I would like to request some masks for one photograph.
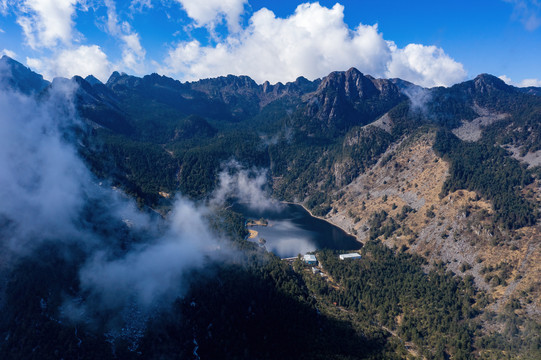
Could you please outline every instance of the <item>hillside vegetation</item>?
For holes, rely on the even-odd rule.
[[[39,249],[40,257],[27,256],[6,273],[2,302],[5,315],[0,323],[0,352],[8,358],[192,358],[241,358],[402,359],[414,357],[433,359],[538,359],[541,355],[541,232],[539,221],[541,168],[525,161],[541,150],[541,98],[506,84],[487,73],[449,88],[424,89],[398,79],[376,79],[352,69],[312,81],[302,78],[288,84],[257,84],[248,77],[230,76],[185,83],[154,74],[140,78],[115,72],[105,84],[76,77],[75,106],[84,126],[76,131],[78,150],[96,177],[134,197],[142,210],[167,214],[177,193],[196,201],[208,199],[217,188],[226,163],[263,173],[275,199],[301,203],[313,213],[343,228],[364,244],[361,261],[342,262],[333,251],[317,252],[327,280],[296,260],[291,266],[246,240],[245,219],[226,206],[207,216],[214,227],[224,232],[238,255],[228,263],[209,263],[207,271],[194,271],[177,285],[187,289],[171,308],[155,312],[135,341],[129,336],[109,338],[106,314],[99,314],[103,322],[62,323],[60,306],[64,295],[88,300],[77,275],[87,256],[77,243],[68,249],[45,246]],[[144,236],[122,222],[103,229],[92,222],[100,210],[89,207],[89,216],[80,223],[95,232],[105,232],[111,239],[112,255],[144,242]],[[9,87],[44,98],[50,85],[22,66],[15,71],[33,80],[21,87],[21,80],[9,82]],[[412,93],[422,94],[421,100],[412,97]]]

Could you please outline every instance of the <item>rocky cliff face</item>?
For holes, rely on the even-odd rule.
[[[373,121],[377,118],[406,98],[400,92],[397,86],[388,80],[382,79],[375,79],[364,75],[356,69],[352,68],[345,72],[334,72],[323,78],[315,93],[309,99],[304,114],[315,127],[319,126],[323,129],[342,132],[355,125],[364,125]]]

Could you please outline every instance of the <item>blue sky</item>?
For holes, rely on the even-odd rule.
[[[0,0],[0,52],[9,55],[50,79],[56,76],[95,75],[104,82],[114,69],[138,76],[155,72],[183,80],[191,80],[228,74],[249,75],[260,83],[268,79],[271,83],[291,81],[301,75],[311,79],[324,76],[333,71],[355,67],[364,73],[379,77],[399,77],[425,86],[448,85],[474,77],[480,73],[490,73],[518,86],[532,85],[541,86],[541,2],[537,0],[416,1],[360,0],[306,2],[257,0],[142,0],[126,1],[104,0]]]

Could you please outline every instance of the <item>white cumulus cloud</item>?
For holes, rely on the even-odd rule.
[[[103,49],[97,45],[91,44],[80,45],[85,36],[75,31],[75,21],[78,11],[86,11],[93,6],[95,10],[103,5],[86,0],[25,0],[11,2],[17,14],[17,22],[22,28],[26,42],[36,53],[27,57],[27,64],[43,74],[47,78],[52,78],[56,76],[70,77],[74,75],[79,75],[83,76],[92,74],[101,80],[107,79],[113,67]],[[114,67],[140,74],[145,72],[144,63],[146,52],[141,44],[139,34],[133,30],[128,22],[118,18],[116,10],[116,3],[112,0],[105,0],[103,4],[107,9],[107,16],[106,31],[120,41],[121,58],[115,62]],[[150,6],[150,1],[135,1],[132,5],[140,7]]]
[[[193,19],[198,27],[208,27],[212,29],[218,24],[225,20],[230,30],[240,30],[240,17],[244,11],[244,7],[248,0],[207,0],[203,1],[199,0],[175,0],[179,2],[189,17]]]
[[[70,77],[77,75],[84,77],[92,74],[102,81],[106,81],[111,73],[112,67],[106,55],[99,46],[95,45],[88,46],[82,45],[73,49],[66,49],[58,52],[55,56],[38,59],[39,58],[27,58],[26,62],[29,67],[41,74],[46,78],[50,80],[57,76]]]
[[[30,47],[34,49],[43,47],[48,48],[56,46],[60,42],[65,44],[71,42],[73,35],[73,18],[78,0],[26,0],[18,4],[19,14],[17,22],[22,28],[27,42]]]
[[[298,6],[293,14],[286,18],[279,18],[271,11],[264,8],[253,14],[246,28],[231,34],[214,46],[204,46],[197,40],[181,42],[171,49],[159,68],[160,72],[187,80],[191,80],[228,74],[247,75],[259,82],[268,81],[274,82],[292,81],[301,75],[312,79],[324,76],[334,70],[346,70],[351,67],[355,67],[364,73],[379,77],[400,77],[424,86],[450,85],[464,79],[467,75],[462,65],[451,58],[439,47],[411,44],[402,49],[397,47],[394,42],[385,40],[378,29],[377,24],[372,26],[360,24],[352,31],[344,21],[344,7],[338,3],[329,9],[317,3],[306,3]]]
[[[425,86],[443,86],[453,84],[463,80],[466,76],[466,72],[461,64],[457,62],[447,55],[442,49],[435,46],[426,46],[418,44],[408,44],[405,48],[401,49],[397,48],[393,43],[390,47],[392,51],[392,60],[388,65],[386,73],[387,77],[398,77]]]

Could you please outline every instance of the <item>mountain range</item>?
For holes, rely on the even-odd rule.
[[[258,84],[247,76],[227,76],[186,83],[156,74],[139,77],[114,72],[105,84],[92,76],[49,81],[5,55],[0,61],[5,88],[42,99],[56,83],[69,82],[74,88],[73,103],[82,125],[76,132],[76,150],[99,181],[108,181],[137,200],[139,206],[168,216],[176,193],[201,202],[215,192],[225,163],[233,161],[248,169],[266,169],[266,180],[274,198],[302,204],[315,216],[322,217],[357,237],[370,257],[387,262],[388,269],[409,269],[420,278],[425,276],[459,299],[467,302],[456,317],[461,328],[430,330],[427,324],[409,323],[417,308],[403,298],[387,310],[397,316],[383,319],[383,309],[373,310],[380,320],[367,322],[362,314],[371,306],[332,293],[354,289],[353,283],[370,271],[359,264],[359,277],[330,260],[324,265],[336,271],[337,289],[319,284],[295,264],[293,270],[278,264],[271,291],[261,268],[251,268],[249,275],[228,268],[230,276],[269,294],[273,301],[285,301],[287,308],[304,313],[312,300],[298,303],[280,297],[284,288],[299,290],[298,298],[317,298],[317,306],[326,308],[320,329],[351,332],[343,337],[367,346],[336,352],[343,345],[329,344],[327,356],[350,358],[359,350],[363,355],[358,358],[420,357],[431,358],[535,358],[541,354],[541,230],[538,223],[541,200],[541,88],[517,88],[488,73],[450,87],[424,88],[400,79],[376,79],[353,68],[311,81],[300,76],[295,82]],[[209,342],[217,347],[207,354],[220,353],[219,340],[230,358],[272,358],[278,355],[262,345],[243,355],[229,337]],[[142,349],[166,353],[171,334],[156,330],[143,341]],[[435,344],[430,334],[457,334],[457,342]],[[178,304],[196,330],[198,315],[190,313],[190,302]],[[211,296],[203,290],[193,289],[193,297]],[[344,321],[355,330],[344,330],[334,322]],[[117,357],[138,357],[137,353],[125,352]],[[368,332],[362,341],[350,334]],[[298,336],[302,330],[295,327],[290,336]],[[99,343],[99,352],[107,353],[105,344]],[[219,292],[223,295],[232,285],[228,283]],[[302,339],[301,344],[312,346],[310,339]],[[235,303],[235,297],[224,300],[224,304]],[[85,341],[100,342],[88,334]],[[440,291],[441,299],[452,295]],[[343,312],[333,310],[333,301]],[[267,353],[253,354],[263,347]],[[373,335],[382,330],[386,335]]]

